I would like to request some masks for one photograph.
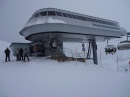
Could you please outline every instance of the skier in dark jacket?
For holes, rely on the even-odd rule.
[[[23,60],[23,49],[21,47],[19,51],[20,56],[20,60],[24,61]]]
[[[4,52],[6,55],[5,62],[7,62],[7,57],[9,62],[10,60],[10,53],[11,53],[9,49],[7,48]]]
[[[28,53],[26,48],[25,47],[24,54],[24,60],[22,61],[26,62],[25,61],[26,56],[29,62],[30,61],[28,57]]]

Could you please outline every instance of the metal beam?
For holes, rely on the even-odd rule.
[[[93,51],[93,58],[94,64],[98,65],[97,54],[97,49],[96,40],[94,39],[92,39],[92,43]]]
[[[87,58],[90,58],[91,54],[91,41],[89,41],[89,45],[88,49]]]

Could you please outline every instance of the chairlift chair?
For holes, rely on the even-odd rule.
[[[117,46],[118,50],[126,50],[130,49],[130,41],[126,41],[128,40],[124,41],[123,41],[119,43],[118,44]]]
[[[112,45],[108,45],[104,48],[107,49],[116,49],[116,46]]]
[[[105,50],[106,54],[112,54],[110,53],[114,54],[115,53],[117,49],[116,46],[112,45],[108,45],[108,40],[107,42],[107,47],[106,45]]]
[[[117,50],[116,46],[112,45],[107,45],[105,48],[106,55],[109,54],[115,54]]]
[[[127,32],[127,40],[125,41],[121,41],[120,44],[119,42],[117,46],[118,50],[126,50],[130,49],[130,39],[129,41],[128,37],[130,37],[130,31],[128,34]]]

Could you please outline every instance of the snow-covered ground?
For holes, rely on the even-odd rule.
[[[115,59],[110,58],[104,59],[102,61],[102,67],[99,66],[101,65],[96,65],[92,64],[92,62],[87,61],[87,66],[86,68],[85,63],[77,62],[77,66],[75,61],[65,62],[59,63],[56,61],[51,60],[44,58],[37,58],[36,61],[33,57],[29,59],[32,61],[25,63],[20,62],[22,61],[16,62],[17,61],[11,62],[3,63],[5,57],[4,54],[4,50],[11,44],[1,41],[0,42],[1,47],[0,50],[0,97],[130,97],[130,74],[127,72],[121,71],[117,71],[116,68],[116,63]],[[123,66],[121,67],[124,68],[124,66],[128,67],[128,62],[130,58],[130,57],[126,55],[124,56],[119,57],[119,66]],[[11,60],[16,60],[14,59],[16,58],[11,55]]]

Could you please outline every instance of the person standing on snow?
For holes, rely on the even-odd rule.
[[[17,47],[16,54],[16,61],[19,61],[19,49]]]
[[[4,52],[6,55],[5,62],[7,62],[7,57],[9,62],[10,60],[10,53],[11,53],[9,49],[7,48]]]
[[[24,50],[24,60],[22,61],[26,62],[25,61],[26,56],[29,62],[30,61],[28,57],[28,53],[26,47]]]
[[[23,49],[21,47],[19,51],[20,56],[20,60],[24,61],[23,60]]]

